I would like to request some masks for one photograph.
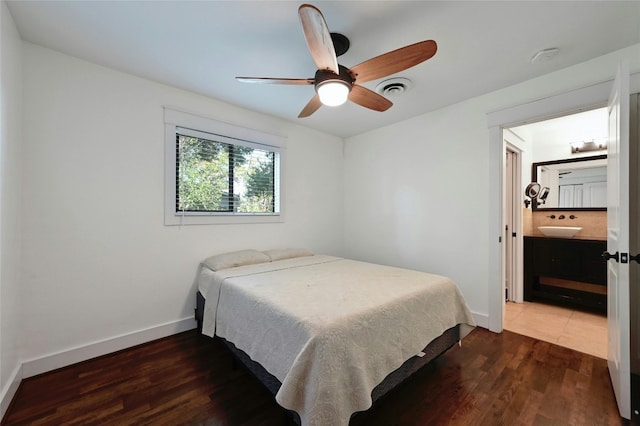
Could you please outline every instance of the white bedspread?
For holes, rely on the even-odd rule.
[[[229,269],[217,272],[202,268],[198,287],[206,299],[202,333],[212,336],[216,334],[232,342],[283,383],[275,399],[284,407],[298,412],[304,425],[348,425],[351,414],[368,408],[372,405],[371,392],[391,371],[396,369],[405,361],[420,352],[425,345],[453,326],[461,324],[461,338],[470,332],[475,323],[457,286],[448,278],[431,274],[321,255],[315,255]]]

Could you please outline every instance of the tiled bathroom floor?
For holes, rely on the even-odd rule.
[[[527,302],[521,304],[509,302],[505,306],[505,313],[504,328],[510,331],[569,348],[605,359],[607,355],[607,320],[606,316],[544,304]]]

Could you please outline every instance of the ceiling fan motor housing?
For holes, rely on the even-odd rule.
[[[339,74],[335,74],[335,73],[329,70],[317,70],[315,76],[315,84],[316,90],[320,86],[326,83],[331,82],[341,82],[345,83],[350,89],[355,81],[349,69],[339,64]]]

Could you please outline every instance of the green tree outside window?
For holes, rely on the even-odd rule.
[[[176,187],[176,211],[193,212],[273,213],[275,209],[275,152],[177,134],[176,155],[177,160]]]

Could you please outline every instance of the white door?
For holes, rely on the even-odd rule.
[[[519,148],[510,143],[506,143],[505,172],[505,197],[504,210],[505,232],[504,238],[505,244],[505,275],[506,301],[523,303],[523,243],[521,218],[522,212],[522,203],[521,152]]]
[[[608,171],[608,193],[607,210],[608,226],[607,253],[617,255],[618,259],[610,259],[607,263],[608,297],[608,366],[619,410],[622,417],[630,419],[631,392],[630,387],[630,332],[629,299],[629,266],[628,262],[629,244],[629,78],[628,65],[622,64],[619,68],[609,102],[609,120]]]
[[[583,203],[582,207],[597,207],[606,206],[606,182],[592,182],[583,184]]]
[[[574,203],[575,195],[575,185],[561,185],[559,191],[560,191],[559,200],[559,208],[571,208],[575,207]]]
[[[505,278],[506,301],[513,300],[514,294],[514,273],[515,268],[513,267],[514,261],[514,239],[512,235],[515,230],[515,224],[513,218],[513,212],[514,198],[513,194],[514,188],[514,153],[508,149],[506,151],[506,174],[505,181],[506,191],[505,214],[505,265],[506,269]]]

